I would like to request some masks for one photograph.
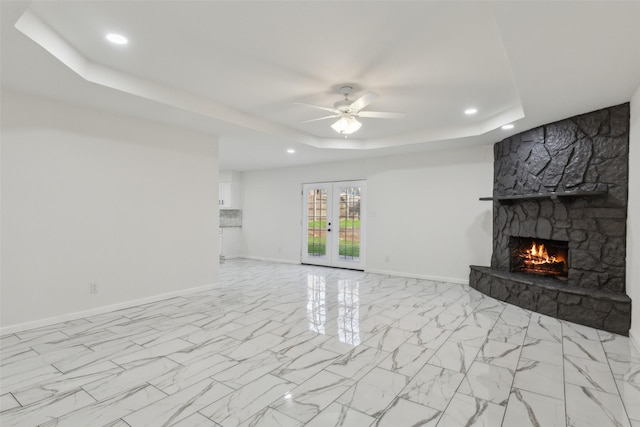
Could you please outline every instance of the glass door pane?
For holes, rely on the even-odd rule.
[[[341,186],[339,192],[339,242],[338,253],[340,261],[358,261],[360,256],[360,210],[361,188],[357,186],[353,186],[345,187]]]
[[[330,222],[331,210],[331,186],[326,184],[308,184],[303,187],[303,201],[304,205],[303,214],[303,222],[307,231],[304,235],[302,261],[306,263],[329,265],[331,258],[330,254],[331,242]]]

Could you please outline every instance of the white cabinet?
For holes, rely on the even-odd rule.
[[[232,208],[231,197],[231,182],[224,182],[219,184],[219,209],[228,209]]]
[[[242,173],[237,171],[221,171],[219,177],[219,209],[242,209],[242,201],[243,197],[242,192]]]

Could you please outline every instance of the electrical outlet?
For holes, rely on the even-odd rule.
[[[98,285],[96,282],[93,282],[89,283],[89,293],[92,294],[97,294],[98,292]]]

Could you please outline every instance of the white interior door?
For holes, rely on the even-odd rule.
[[[342,181],[338,182],[303,184],[303,226],[302,263],[320,265],[364,270],[365,205],[366,181]]]

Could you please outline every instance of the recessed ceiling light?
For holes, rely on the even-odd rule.
[[[110,33],[106,35],[106,39],[111,42],[115,44],[123,45],[128,43],[128,39],[125,37],[119,34],[114,33]]]
[[[295,153],[295,149],[287,149],[287,153],[291,154]]]
[[[514,128],[514,125],[512,124],[508,124],[501,127],[504,130],[509,130]]]
[[[472,115],[477,113],[479,111],[475,108],[469,108],[464,111],[465,116],[466,115]]]

